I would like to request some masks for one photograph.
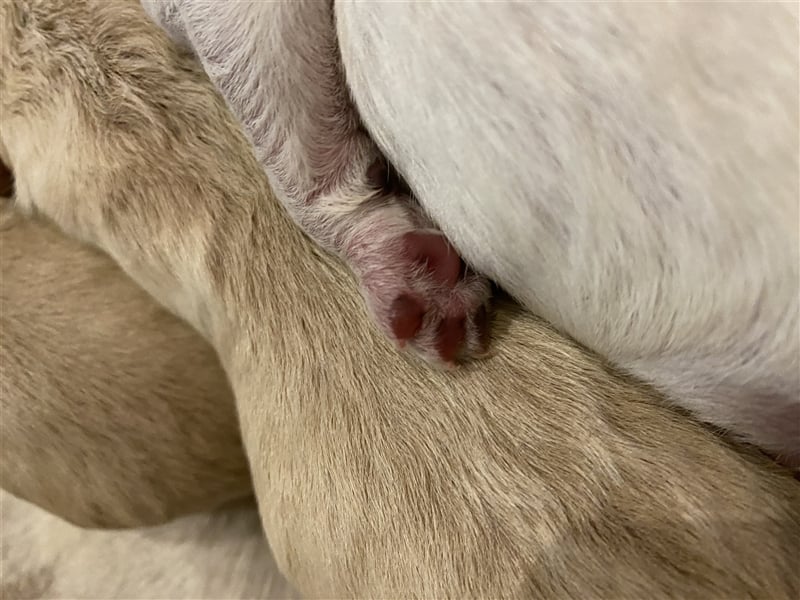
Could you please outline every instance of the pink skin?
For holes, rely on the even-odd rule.
[[[349,97],[339,61],[331,3],[317,0],[296,0],[292,2],[201,2],[194,0],[143,1],[147,11],[178,43],[189,46],[247,133],[277,195],[297,223],[319,245],[343,258],[358,278],[364,300],[375,322],[398,346],[411,348],[427,360],[448,365],[485,352],[488,340],[488,307],[490,292],[489,282],[467,269],[458,254],[411,197],[392,183],[385,160],[360,123]]]
[[[460,359],[484,353],[487,349],[488,333],[487,311],[489,288],[486,281],[467,269],[460,256],[440,231],[428,226],[412,198],[402,195],[391,194],[378,196],[367,214],[352,217],[341,228],[347,231],[346,240],[338,250],[358,277],[363,297],[374,319],[384,332],[402,348],[409,346],[428,360],[452,365]]]
[[[403,190],[401,185],[387,177],[385,164],[381,159],[371,166],[367,178],[370,183],[383,182],[381,195],[367,203],[369,212],[350,222],[348,241],[343,244],[342,253],[358,276],[366,303],[379,325],[401,348],[410,346],[427,359],[452,364],[466,355],[477,355],[485,352],[488,346],[488,283],[469,270],[456,251],[439,230],[434,229],[413,199]]]
[[[465,348],[477,353],[485,351],[487,319],[483,303],[485,291],[483,282],[473,274],[466,273],[462,260],[441,233],[433,230],[412,230],[397,238],[383,240],[383,247],[377,248],[367,242],[361,248],[363,254],[357,251],[351,254],[351,263],[360,275],[362,290],[369,308],[390,337],[395,339],[401,348],[411,343],[422,355],[446,363],[454,363]],[[373,252],[382,258],[373,263],[368,256]],[[364,236],[369,236],[369,229],[362,232]],[[476,303],[480,308],[473,312]]]

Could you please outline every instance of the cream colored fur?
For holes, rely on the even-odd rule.
[[[318,244],[344,258],[357,276],[365,301],[374,319],[390,338],[432,361],[445,364],[483,352],[487,321],[488,281],[463,268],[462,260],[417,204],[391,180],[385,161],[361,124],[348,93],[338,55],[332,3],[324,0],[201,2],[178,0],[144,0],[143,7],[170,32],[171,37],[198,58],[253,144],[257,158],[268,175],[275,194],[295,220]]]
[[[0,492],[0,514],[3,526],[0,532],[0,596],[5,600],[63,599],[78,600],[222,600],[289,599],[297,596],[277,571],[260,527],[257,511],[250,505],[231,506],[212,513],[184,517],[162,526],[145,529],[118,531],[96,531],[81,529],[4,492]]]
[[[280,569],[310,597],[680,597],[798,597],[800,577],[791,559],[800,553],[800,484],[761,456],[730,446],[689,419],[660,405],[657,395],[613,372],[592,355],[514,305],[502,303],[495,318],[493,352],[486,361],[449,372],[435,371],[398,352],[373,329],[348,271],[304,238],[275,200],[244,136],[192,59],[179,56],[133,1],[30,0],[0,4],[0,141],[17,178],[17,205],[44,213],[72,235],[102,247],[156,298],[196,326],[218,351],[233,388],[262,521]]]
[[[798,150],[800,45],[797,3],[441,2],[261,1],[143,0],[146,7],[180,44],[189,44],[249,135],[257,156],[296,220],[325,246],[321,230],[335,226],[333,206],[349,216],[347,226],[362,231],[365,221],[344,189],[335,188],[323,204],[286,202],[285,180],[300,181],[312,162],[329,178],[362,160],[363,149],[374,145],[353,143],[354,107],[344,100],[345,76],[362,120],[429,212],[473,266],[499,283],[530,309],[625,370],[665,392],[672,401],[706,420],[770,451],[782,461],[800,467],[800,154]],[[379,273],[398,261],[396,247],[370,248],[370,265]],[[392,222],[369,225],[369,240],[391,234]],[[355,272],[360,273],[358,261],[345,254]]]
[[[6,202],[0,209],[0,438],[2,442],[1,487],[77,524],[90,527],[125,527],[160,523],[190,511],[213,508],[223,502],[252,492],[232,395],[215,353],[197,333],[153,302],[106,256],[66,237],[44,223],[15,216]]]

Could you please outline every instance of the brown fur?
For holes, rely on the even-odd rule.
[[[41,222],[15,218],[6,205],[0,208],[0,411],[3,459],[0,463],[1,487],[82,526],[124,527],[159,523],[187,512],[211,508],[225,501],[251,493],[249,474],[238,430],[232,394],[213,350],[190,328],[158,306],[105,256],[63,236]]]
[[[800,552],[800,485],[753,452],[734,449],[697,424],[664,407],[653,393],[613,373],[588,353],[513,305],[502,305],[495,319],[493,353],[486,361],[449,372],[433,371],[396,352],[371,325],[348,272],[305,240],[276,203],[243,135],[192,60],[177,55],[132,2],[74,0],[2,3],[0,139],[17,177],[17,204],[46,213],[66,231],[106,249],[135,280],[202,331],[218,351],[233,387],[263,523],[280,568],[306,595],[321,597],[738,597],[794,598],[800,594],[800,576],[790,560]]]

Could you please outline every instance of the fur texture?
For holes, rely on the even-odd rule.
[[[493,350],[486,361],[448,372],[429,369],[410,356],[399,354],[371,325],[348,271],[302,236],[274,198],[247,140],[192,59],[177,54],[134,3],[117,0],[31,0],[1,3],[0,141],[17,178],[17,205],[46,214],[69,233],[104,248],[140,284],[202,331],[218,351],[233,387],[262,521],[279,567],[305,595],[313,597],[756,597],[795,598],[800,594],[800,575],[790,559],[800,553],[800,484],[753,452],[729,446],[700,425],[663,406],[653,392],[608,370],[599,360],[516,306],[503,303],[495,317]]]
[[[464,257],[535,312],[634,375],[666,392],[671,400],[703,419],[761,446],[785,462],[800,467],[800,228],[798,155],[798,22],[796,5],[634,4],[492,3],[256,2],[207,3],[199,0],[148,0],[144,2],[178,41],[190,45],[246,130],[279,193],[309,148],[335,149],[336,161],[317,163],[338,174],[338,164],[362,160],[345,125],[356,118],[345,96],[330,12],[335,3],[345,73],[365,124]],[[368,246],[370,264],[379,273],[402,253],[397,245]],[[298,219],[314,235],[327,222],[328,209],[312,203]],[[352,201],[336,192],[324,202],[348,211]],[[440,342],[460,330],[451,318],[441,330]],[[381,220],[369,232],[370,240],[393,228]],[[289,142],[276,154],[276,137],[286,130]]]
[[[241,442],[232,394],[216,355],[197,333],[158,306],[107,257],[68,238],[42,223],[15,217],[7,203],[0,211],[0,417],[3,459],[0,463],[0,486],[74,523],[89,527],[128,527],[160,523],[190,511],[213,508],[223,502],[252,493],[247,464]]]
[[[761,446],[787,463],[800,467],[800,158],[798,149],[800,48],[797,3],[458,3],[376,3],[341,0],[336,2],[339,39],[348,82],[365,124],[425,207],[467,260],[510,292],[527,307],[628,372],[666,392],[669,399],[711,423]]]
[[[0,540],[0,597],[6,600],[62,599],[82,600],[105,599],[132,600],[160,600],[166,598],[178,600],[220,600],[288,599],[298,597],[278,572],[260,528],[257,511],[250,505],[229,506],[211,513],[188,516],[159,527],[121,531],[94,531],[81,529],[4,492],[0,492],[0,514],[3,524]]]
[[[174,40],[191,50],[201,61],[212,81],[218,86],[247,133],[279,199],[308,234],[326,248],[342,256],[358,276],[365,299],[379,326],[402,346],[409,342],[423,357],[447,363],[485,350],[488,282],[467,271],[452,247],[411,199],[388,186],[385,162],[360,124],[345,87],[338,56],[332,3],[316,0],[298,0],[290,2],[199,2],[179,0],[144,0],[146,10],[169,31]]]

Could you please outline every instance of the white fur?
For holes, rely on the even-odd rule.
[[[350,87],[366,125],[425,206],[464,257],[534,311],[628,371],[668,392],[671,399],[701,417],[793,460],[800,461],[800,369],[798,165],[798,24],[796,4],[636,3],[400,3],[382,4],[340,1],[336,6],[341,49]]]
[[[798,211],[798,47],[796,6],[751,4],[373,3],[340,1],[335,6],[344,69],[361,115],[376,140],[453,243],[478,270],[496,280],[526,306],[627,371],[665,391],[673,401],[706,420],[758,444],[790,462],[800,464],[800,217]],[[144,2],[178,41],[186,29],[209,74],[243,123],[285,204],[288,178],[297,177],[303,190],[314,187],[307,155],[335,147],[349,148],[351,119],[345,115],[320,123],[313,118],[327,106],[329,116],[348,107],[337,86],[335,44],[327,25],[328,3],[200,3],[188,0]],[[312,235],[328,225],[336,206],[353,206],[345,192],[294,215]],[[275,160],[276,134],[293,131]],[[317,75],[302,60],[320,65]]]

